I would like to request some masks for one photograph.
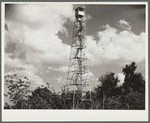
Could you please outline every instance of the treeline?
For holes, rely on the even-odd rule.
[[[108,73],[104,75],[101,76],[98,81],[99,83],[100,84],[96,87],[94,89],[91,93],[91,102],[85,102],[85,109],[129,109],[133,110],[137,109],[140,110],[144,110],[145,108],[145,81],[141,73],[139,73],[135,72],[137,67],[134,61],[130,64],[125,66],[122,71],[125,76],[124,83],[120,86],[118,86],[119,80],[117,76],[116,77],[114,73]],[[15,74],[12,76],[9,75],[5,76],[5,83],[7,86],[9,91],[4,96],[8,97],[12,103],[11,104],[5,103],[4,109],[69,109],[70,107],[69,108],[65,102],[65,93],[63,89],[62,88],[62,92],[57,93],[50,87],[48,83],[46,87],[39,87],[33,91],[28,90],[31,83],[30,83],[27,77],[25,77],[21,79],[16,76]]]
[[[92,94],[92,97],[94,101],[95,105],[94,109],[145,109],[145,81],[141,73],[136,73],[135,71],[137,67],[134,61],[130,65],[126,65],[123,69],[122,71],[125,76],[125,79],[123,84],[119,87],[117,85],[119,81],[117,77],[116,78],[114,73],[110,73],[106,75],[101,76],[99,79],[100,85],[97,86],[94,90]]]

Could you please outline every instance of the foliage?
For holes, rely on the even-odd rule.
[[[141,93],[137,92],[133,92],[129,93],[129,94],[125,96],[125,103],[127,107],[125,108],[128,109],[126,108],[131,109],[145,109],[145,95]]]
[[[74,109],[72,108],[77,109],[91,109],[91,103],[90,96],[91,98],[90,94],[91,95],[89,91],[88,90],[85,94],[85,95],[81,93],[83,92],[78,91],[72,92],[74,91],[67,91],[65,92],[64,90],[61,96],[63,98],[62,103],[63,101],[64,107],[62,108],[67,109]],[[74,106],[73,108],[73,104],[74,102]],[[82,98],[83,96],[84,100]]]
[[[11,109],[11,108],[8,103],[5,103],[4,109]]]
[[[46,87],[42,86],[37,88],[31,92],[29,89],[30,82],[29,82],[27,77],[22,78],[18,78],[16,74],[10,76],[10,75],[5,76],[5,84],[7,85],[8,89],[8,93],[3,95],[10,98],[9,99],[14,103],[11,106],[7,103],[5,103],[4,109],[69,109],[73,108],[71,106],[73,102],[69,101],[66,100],[67,95],[69,95],[70,100],[73,100],[73,96],[74,96],[78,103],[82,105],[83,109],[130,109],[134,110],[138,109],[143,110],[145,109],[145,81],[141,73],[137,73],[136,70],[137,66],[135,62],[133,62],[130,64],[125,66],[122,71],[125,76],[124,82],[122,86],[118,87],[117,84],[119,81],[117,77],[116,77],[114,73],[109,73],[101,76],[98,80],[99,84],[98,86],[94,88],[94,91],[90,92],[87,92],[84,96],[89,99],[90,98],[90,94],[91,92],[91,101],[81,101],[79,98],[79,94],[81,94],[76,92],[75,96],[73,93],[69,92],[66,93],[65,89],[63,89],[63,87],[61,92],[57,93],[51,89],[49,89],[49,85]]]
[[[137,67],[136,63],[134,62],[133,62],[130,64],[125,66],[125,68],[123,68],[123,72],[125,76],[125,79],[123,85],[119,87],[117,87],[118,80],[119,79],[114,76],[114,73],[107,74],[100,77],[99,80],[100,84],[94,89],[92,100],[94,101],[94,104],[93,109],[145,109],[145,81],[141,73],[139,73],[135,72]]]
[[[125,84],[124,82],[123,87],[127,92],[131,90],[129,89],[132,88],[134,92],[135,91],[140,91],[145,88],[145,83],[144,78],[143,78],[141,73],[135,73],[135,71],[137,67],[135,63],[136,62],[132,62],[130,65],[126,65],[126,66],[127,67],[123,68],[123,72],[125,75]],[[145,91],[144,89],[143,91]]]
[[[99,89],[97,90],[100,90],[96,92],[98,93],[101,92],[102,95],[102,93],[106,96],[111,96],[113,91],[116,87],[118,82],[118,78],[114,76],[116,74],[112,73],[111,73],[104,75],[99,78],[98,82],[100,82],[100,84],[97,89],[96,87],[95,90]]]
[[[111,97],[112,96],[115,89],[117,85],[117,84],[119,81],[117,77],[116,78],[114,73],[110,73],[105,75],[104,75],[99,78],[98,82],[100,82],[100,83],[95,89],[96,94],[98,99],[101,100],[102,98],[103,104],[102,102],[103,106],[103,110],[104,109],[105,101],[107,98],[107,97]]]
[[[28,96],[30,92],[29,88],[30,82],[29,82],[27,77],[22,78],[18,78],[16,74],[12,75],[8,75],[4,77],[5,79],[5,85],[7,85],[8,91],[5,95],[4,93],[4,96],[9,98],[10,100],[14,105],[18,103],[20,101],[29,99],[28,98]]]
[[[125,74],[125,78],[124,82],[125,81],[122,87],[124,91],[122,94],[123,100],[122,99],[123,103],[123,108],[126,109],[145,109],[145,81],[141,73],[137,73],[135,72],[137,67],[135,62],[133,62],[130,64],[125,66],[127,67],[123,68],[123,73]]]
[[[121,101],[121,97],[117,95],[118,96],[114,96],[110,97],[106,100],[105,109],[121,109],[122,105]]]
[[[42,88],[39,87],[32,92],[32,96],[29,97],[29,103],[30,109],[60,109],[62,108],[62,104],[60,100],[60,98],[58,94],[56,94],[50,90],[46,87]]]

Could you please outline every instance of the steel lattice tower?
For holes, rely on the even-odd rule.
[[[66,93],[66,100],[65,102],[70,108],[75,109],[81,108],[79,109],[85,108],[85,104],[87,107],[87,102],[91,101],[91,96],[90,85],[88,79],[88,72],[89,74],[87,63],[87,58],[85,53],[86,47],[85,41],[86,31],[85,12],[85,7],[83,6],[81,7],[79,6],[75,8],[75,17],[73,31],[73,39],[71,51],[70,56],[69,68],[68,70],[67,83],[65,87]]]

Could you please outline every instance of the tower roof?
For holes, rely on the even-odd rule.
[[[85,9],[85,5],[83,4],[76,4],[75,6],[75,10],[80,9],[82,9],[79,11],[84,11]]]

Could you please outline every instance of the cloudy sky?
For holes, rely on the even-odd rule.
[[[57,90],[60,90],[60,86],[64,85],[67,79],[67,75],[69,60],[70,53],[72,42],[72,34],[74,15],[74,5],[70,4],[60,4],[6,4],[5,9],[5,69],[5,75],[15,73],[20,77],[28,77],[31,83],[31,89],[35,88],[41,84],[48,83],[52,86]],[[102,75],[108,72],[113,72],[118,75],[121,81],[123,81],[122,68],[127,64],[129,64],[134,61],[136,62],[138,67],[137,72],[145,72],[145,45],[146,41],[145,26],[145,5],[113,5],[91,4],[86,5],[86,40],[87,50],[86,54],[88,58],[88,63],[90,74],[89,79],[93,88],[97,83],[97,79]]]

